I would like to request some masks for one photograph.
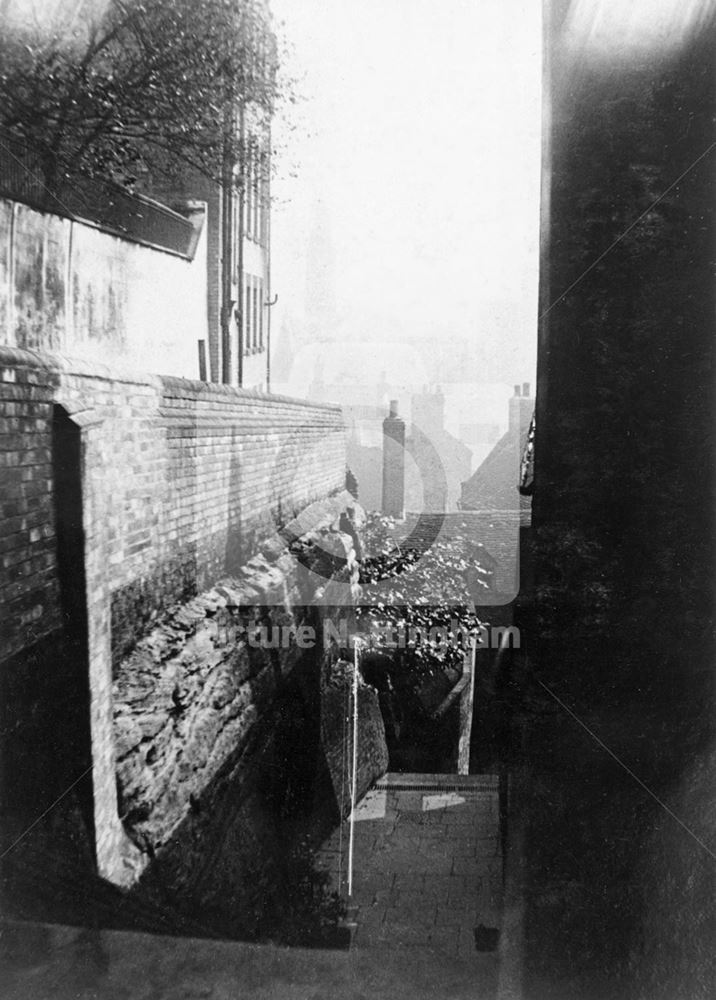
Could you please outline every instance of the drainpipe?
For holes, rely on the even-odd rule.
[[[265,229],[266,251],[266,392],[271,393],[271,307],[276,300],[272,300],[271,291],[271,195],[270,178],[271,172],[272,132],[269,124],[267,140],[268,142],[267,153],[266,174],[264,190],[265,204]]]
[[[389,416],[383,421],[383,467],[382,490],[382,512],[397,519],[402,520],[404,516],[404,475],[405,453],[405,423],[398,415],[398,400],[391,400]]]
[[[244,327],[243,319],[244,315],[244,216],[246,193],[245,119],[244,106],[242,102],[239,109],[239,128],[240,182],[238,196],[239,201],[237,231],[237,269],[238,295],[235,313],[238,335],[238,357],[237,370],[238,386],[243,387]]]
[[[221,379],[224,384],[231,384],[231,345],[230,328],[231,304],[232,232],[233,171],[231,161],[232,113],[229,109],[225,114],[223,156],[221,186],[221,308],[220,313],[221,335]]]

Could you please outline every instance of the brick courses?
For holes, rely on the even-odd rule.
[[[3,659],[56,630],[60,624],[57,576],[55,571],[54,520],[52,504],[52,457],[51,453],[52,401],[59,385],[59,374],[51,369],[12,364],[12,357],[0,356],[0,564],[0,604],[2,611],[0,626],[0,647]]]
[[[345,441],[339,408],[210,384],[135,374],[14,348],[0,347],[0,606],[0,682],[5,720],[13,720],[13,733],[3,738],[4,787],[11,777],[20,808],[27,801],[31,779],[6,773],[8,759],[22,764],[69,753],[66,771],[81,770],[79,759],[72,758],[69,736],[55,737],[63,712],[52,692],[62,688],[62,678],[81,672],[87,684],[93,815],[98,873],[121,885],[131,884],[141,863],[118,818],[113,723],[112,672],[169,605],[186,600],[233,572],[308,504],[342,490],[345,474]],[[56,529],[72,523],[72,548],[59,565]],[[72,461],[77,486],[71,504],[63,506],[57,470],[66,465],[61,479],[72,479]],[[66,655],[68,631],[80,629],[86,637]],[[74,434],[73,454],[62,449]],[[58,776],[57,794],[66,787]]]
[[[115,658],[125,654],[159,608],[205,589],[221,576],[236,570],[258,546],[311,502],[342,488],[345,472],[345,446],[339,408],[186,380],[123,374],[17,349],[0,348],[0,537],[2,628],[0,660],[59,628],[52,460],[52,417],[55,404],[91,423],[84,450],[84,481],[89,518],[84,530],[91,534],[112,600]]]

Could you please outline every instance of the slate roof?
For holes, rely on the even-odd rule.
[[[498,511],[518,510],[529,512],[530,502],[527,496],[520,495],[520,485],[521,461],[528,443],[528,428],[520,434],[511,429],[506,432],[473,475],[462,485],[461,510]]]
[[[463,543],[472,554],[478,557],[487,570],[495,570],[495,561],[485,548],[479,529],[480,521],[469,511],[461,512],[408,514],[404,522],[396,524],[395,535],[403,545],[421,552],[427,551],[435,541]]]

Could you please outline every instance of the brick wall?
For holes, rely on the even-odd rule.
[[[39,357],[21,350],[0,348],[0,464],[2,468],[0,544],[3,570],[0,586],[3,615],[0,659],[59,627],[53,495],[53,407],[60,404],[85,431],[84,476],[91,513],[85,528],[94,538],[117,612],[133,613],[132,600],[149,614],[167,603],[207,588],[217,577],[234,572],[254,551],[259,541],[271,535],[311,502],[342,488],[345,474],[345,446],[339,408],[179,379],[136,377]],[[126,622],[116,621],[127,647]]]
[[[55,554],[55,530],[52,497],[52,401],[59,387],[59,373],[47,368],[15,364],[12,352],[2,351],[0,357],[0,552],[2,571],[0,578],[0,604],[3,613],[0,623],[0,650],[2,659],[59,628],[60,624],[58,585]]]
[[[13,705],[5,704],[6,716],[19,720],[14,731],[19,753],[29,737],[53,754],[47,734],[57,727],[57,707],[47,702],[47,684],[72,668],[76,655],[63,659],[58,650],[75,620],[82,616],[89,704],[98,856],[105,859],[105,874],[118,882],[131,880],[123,865],[132,853],[117,818],[112,727],[111,672],[165,607],[207,589],[216,579],[236,572],[258,547],[310,503],[341,489],[345,474],[345,440],[339,408],[183,380],[126,374],[12,348],[0,348],[0,460],[2,464],[0,537],[2,629],[0,636],[1,682]],[[60,536],[71,541],[70,559],[58,560]],[[75,435],[76,449],[66,447]]]

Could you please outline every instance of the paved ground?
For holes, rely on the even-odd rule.
[[[57,925],[8,922],[0,925],[0,996],[5,1000],[243,1000],[487,1000],[506,996],[498,982],[498,953],[476,951],[474,929],[479,924],[498,927],[501,887],[496,780],[489,776],[388,776],[386,786],[369,793],[357,809],[354,906],[358,906],[357,927],[350,950],[313,950],[67,927]],[[333,873],[336,886],[345,881],[347,827],[328,841],[318,860]]]
[[[351,919],[357,924],[352,946],[356,949],[430,947],[441,962],[453,959],[473,960],[492,975],[495,958],[476,949],[475,929],[481,926],[498,928],[502,886],[502,867],[500,851],[497,778],[492,776],[420,775],[390,774],[358,806],[355,817],[354,869]],[[349,830],[348,821],[324,845],[317,862],[330,873],[333,887],[347,898]],[[482,933],[483,946],[490,936]]]
[[[440,962],[430,948],[326,951],[181,938],[116,931],[88,932],[76,928],[25,924],[2,928],[2,936],[11,932],[10,955],[0,959],[0,996],[5,1000],[211,1000],[494,1000],[494,981],[473,961]]]

